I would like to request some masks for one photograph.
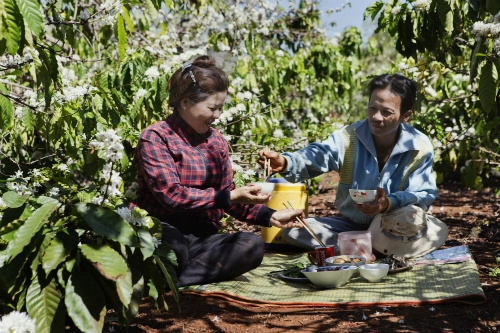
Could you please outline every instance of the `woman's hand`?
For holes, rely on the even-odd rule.
[[[261,193],[261,187],[257,186],[245,186],[234,189],[230,193],[230,200],[232,203],[249,204],[265,204],[271,199],[271,193],[267,194]]]
[[[286,167],[287,162],[285,158],[285,157],[274,151],[266,151],[262,150],[258,152],[259,160],[258,158],[257,163],[262,167],[264,167],[265,162],[266,158],[270,160],[270,164],[271,172],[282,172]]]
[[[378,187],[377,188],[377,197],[376,195],[375,203],[371,204],[366,203],[362,204],[355,204],[355,205],[363,214],[368,215],[376,215],[378,214],[386,211],[389,205],[389,200],[388,200],[385,192],[382,188]]]
[[[274,212],[271,217],[270,222],[271,226],[274,226],[280,228],[301,228],[304,226],[298,221],[297,221],[296,217],[304,218],[303,210],[290,210],[285,209]]]

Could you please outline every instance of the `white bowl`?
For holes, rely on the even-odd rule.
[[[389,269],[389,265],[387,264],[375,263],[377,264],[367,264],[360,266],[359,271],[360,275],[367,280],[371,282],[378,282],[382,280],[385,276],[387,276]]]
[[[351,267],[324,267],[326,266],[318,268],[317,272],[312,272],[302,271],[303,274],[315,285],[322,288],[337,288],[342,286],[346,284],[356,270],[355,268]]]
[[[327,267],[328,266],[339,266],[337,267],[353,266],[355,267],[363,265],[366,263],[366,258],[362,256],[354,255],[339,255],[341,256],[336,256],[325,259]],[[359,260],[354,263],[353,260],[356,260],[355,259]]]
[[[253,183],[249,183],[248,186],[257,186],[261,187],[261,193],[268,194],[273,192],[276,184],[271,182],[251,182]]]
[[[376,196],[377,192],[376,190],[365,190],[353,189],[349,189],[349,192],[351,197],[356,203],[360,204],[374,201]]]

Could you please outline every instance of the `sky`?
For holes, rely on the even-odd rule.
[[[346,6],[339,12],[334,12],[329,15],[324,14],[321,18],[323,25],[327,32],[327,35],[332,37],[337,33],[341,33],[346,27],[355,26],[361,29],[363,33],[363,39],[365,42],[375,29],[374,24],[369,18],[368,21],[363,21],[363,14],[365,9],[376,0],[350,0],[351,6]],[[333,9],[341,7],[349,1],[347,0],[319,0],[319,9],[325,12],[329,9]],[[331,27],[330,24],[332,21],[336,23],[336,27]]]

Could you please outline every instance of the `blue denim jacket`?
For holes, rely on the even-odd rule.
[[[433,147],[428,137],[408,124],[401,124],[401,131],[397,142],[383,170],[379,173],[376,151],[368,121],[365,119],[336,131],[321,143],[313,143],[296,152],[282,154],[287,160],[287,170],[280,174],[290,182],[297,182],[335,170],[340,173],[340,182],[337,189],[335,204],[342,215],[357,223],[369,225],[374,217],[365,215],[356,208],[349,194],[349,189],[376,189],[377,185],[384,189],[390,201],[387,211],[410,205],[416,205],[427,211],[438,195],[433,168]]]

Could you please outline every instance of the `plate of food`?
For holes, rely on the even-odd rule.
[[[389,274],[400,272],[412,269],[413,267],[413,263],[409,259],[402,257],[394,257],[391,253],[387,258],[379,260],[378,263],[385,263],[389,265]]]
[[[276,275],[280,278],[287,281],[294,282],[307,282],[310,280],[301,272],[305,269],[307,269],[307,265],[305,265],[301,263],[297,263],[286,269],[278,271],[276,271],[269,273],[272,275]]]

